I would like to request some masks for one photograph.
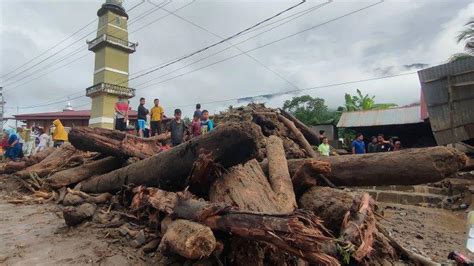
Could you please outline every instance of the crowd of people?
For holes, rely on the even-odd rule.
[[[354,140],[351,143],[351,154],[358,154],[373,153],[384,152],[397,151],[402,149],[402,144],[400,140],[395,138],[390,138],[390,140],[386,140],[384,134],[379,134],[370,138],[371,141],[367,144],[364,140],[364,137],[362,133],[357,133]],[[334,149],[329,144],[328,138],[324,135],[325,131],[320,129],[319,134],[320,144],[317,149],[320,154],[324,156],[329,156],[332,154],[336,154]]]
[[[131,130],[135,130],[136,134],[141,137],[150,137],[159,135],[166,132],[170,132],[171,136],[169,145],[174,146],[181,144],[185,140],[205,134],[213,130],[214,126],[213,122],[209,117],[209,112],[206,110],[201,110],[201,105],[197,104],[194,112],[192,121],[188,124],[182,119],[182,111],[179,109],[175,109],[171,121],[168,121],[165,126],[163,122],[166,117],[164,108],[160,104],[159,99],[153,99],[153,106],[149,109],[146,108],[146,99],[142,97],[140,100],[137,110],[137,119],[135,127]],[[122,131],[129,131],[129,116],[131,109],[127,100],[123,99],[119,99],[115,106],[115,129]]]
[[[57,119],[53,121],[52,134],[50,135],[46,132],[44,128],[38,127],[33,127],[30,131],[20,127],[7,129],[3,131],[3,137],[1,143],[4,159],[16,161],[22,158],[26,155],[34,154],[47,148],[48,147],[59,147],[68,140],[68,134],[65,129],[60,120]]]

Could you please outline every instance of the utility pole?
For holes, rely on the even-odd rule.
[[[3,132],[4,120],[4,105],[5,103],[3,93],[3,87],[0,87],[0,128],[1,132]]]
[[[15,125],[15,129],[18,128],[18,120],[16,119]],[[16,111],[17,109],[16,113],[18,116],[19,112],[19,106],[17,106]]]

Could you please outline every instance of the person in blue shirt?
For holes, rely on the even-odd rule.
[[[207,110],[203,110],[201,116],[201,135],[203,135],[213,130],[214,126],[213,120],[209,119],[209,113]]]
[[[363,140],[363,136],[362,133],[357,133],[356,136],[355,140],[352,143],[352,153],[355,154],[364,154],[366,153],[365,144]]]
[[[6,133],[8,134],[8,148],[5,154],[5,157],[11,160],[15,161],[19,159],[21,151],[21,146],[19,142],[19,138],[16,133],[13,129],[8,129]]]

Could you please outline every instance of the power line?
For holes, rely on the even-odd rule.
[[[49,64],[47,67],[37,71],[35,72],[46,70],[48,66],[54,65],[54,64],[65,60],[70,58],[70,55],[76,54],[78,50],[79,52],[84,48],[80,47],[76,50],[68,54],[61,59],[57,60],[53,64]],[[84,55],[77,59],[73,60],[68,64],[63,65],[63,67],[67,67],[66,66],[75,62],[80,59],[84,58],[85,56],[89,54],[87,51],[83,51],[86,53]],[[188,6],[196,1],[197,0],[193,0],[192,2],[174,10],[174,12],[175,12],[183,8]],[[5,86],[10,86],[15,83],[29,77],[30,76],[26,76],[26,77],[8,84]],[[44,74],[39,77],[41,77],[60,69],[61,68],[57,68]],[[156,22],[170,15],[166,15],[159,18],[153,22],[153,23]],[[13,87],[15,88],[21,86],[22,86],[30,82],[31,81],[26,81],[28,82],[25,82],[20,85]],[[148,23],[145,27],[141,27],[139,30],[140,30],[152,24],[152,23]],[[171,1],[166,4],[162,6],[164,6],[170,3],[171,3]],[[116,31],[112,32],[112,34],[118,31],[117,29]],[[145,15],[149,15],[151,13],[149,13]],[[137,32],[138,30],[137,30],[133,32]],[[129,36],[132,34],[130,32]],[[9,88],[9,89],[13,89],[14,88]],[[143,15],[144,13],[140,14]],[[38,78],[33,78],[36,79]]]
[[[136,79],[154,72],[164,68],[168,66],[179,62],[195,55],[199,53],[201,53],[218,45],[228,41],[237,37],[248,31],[261,25],[268,21],[285,13],[293,9],[306,2],[306,0],[303,0],[297,4],[290,7],[264,20],[259,22],[256,24],[236,33],[218,42],[214,43],[210,45],[193,52],[180,58],[178,58],[144,73],[132,78],[130,78],[126,81],[130,81]],[[121,84],[125,82],[120,83]]]
[[[245,52],[253,51],[267,46],[270,44],[277,43],[275,42],[281,41],[294,36],[301,33],[305,32],[318,27],[325,25],[329,23],[348,16],[382,3],[385,0],[381,0],[381,1],[345,14],[335,18],[319,24],[303,30],[286,36],[277,40],[273,41],[246,51]],[[167,79],[158,83],[150,84],[152,85],[156,85],[185,75],[219,63],[225,61],[226,61],[241,55],[245,53],[241,53],[236,55],[235,55],[216,62],[212,63],[200,68],[180,74],[180,75]],[[173,73],[174,71],[171,72],[166,74],[167,75]],[[266,31],[272,30],[274,27]],[[281,26],[281,24],[277,26],[275,27]],[[144,87],[145,88],[150,86],[151,85]],[[286,23],[289,21],[285,22]]]
[[[192,21],[186,18],[169,11],[165,8],[163,8],[163,10],[184,21],[208,33],[219,39],[223,40],[225,38]],[[295,88],[299,88],[296,85],[287,79],[282,75],[276,71],[272,69],[256,58],[249,54],[245,53],[246,56],[258,64],[274,74],[281,79]],[[240,51],[243,52],[239,47],[227,41],[228,44]],[[150,0],[150,3],[155,4]]]
[[[276,92],[251,96],[223,99],[205,102],[195,101],[204,104],[211,104],[231,101],[235,101],[252,99],[259,98],[270,98],[273,96],[284,95],[294,93],[300,93],[298,92],[313,90],[323,88],[333,87],[351,84],[361,83],[370,81],[386,79],[416,74],[418,73],[415,71],[413,72],[403,73],[399,74],[383,76],[357,80],[321,85],[306,88],[298,90],[291,90],[280,92]],[[188,104],[176,106],[172,106],[172,108],[187,107],[194,106],[195,103],[191,104]]]
[[[229,37],[221,41],[200,50],[189,55],[185,56],[186,58],[192,56],[193,55],[200,51],[202,51],[201,52],[219,44],[229,40],[238,36],[245,32],[258,26],[265,22],[286,12],[304,3],[307,0],[304,0],[299,3],[278,13],[277,14],[258,23],[253,26],[252,26]],[[185,59],[185,58],[183,58],[180,60],[178,59],[171,62],[162,67],[162,68]],[[180,8],[180,9],[185,7],[189,5],[189,4]],[[141,76],[146,75],[146,74],[147,73],[139,75]],[[139,76],[134,78],[127,80],[131,80],[139,77]],[[147,71],[151,73],[157,70],[153,71]],[[27,107],[23,107],[26,108],[32,108],[29,106]],[[118,84],[121,84],[125,82],[122,82]],[[177,10],[173,11],[176,12],[176,11]]]
[[[264,44],[235,55],[228,57],[206,65],[196,69],[188,71],[173,77],[154,83],[144,86],[146,87],[137,88],[155,79],[147,81],[136,86],[136,90],[140,90],[148,87],[163,83],[183,76],[212,66],[232,59],[237,57],[243,54],[263,48],[275,43],[282,41],[297,35],[314,29],[320,27],[348,16],[362,11],[384,2],[384,0],[378,2],[350,12],[305,29],[270,42]],[[171,74],[188,66],[196,63],[215,55],[224,51],[228,49],[226,48],[211,55],[198,60],[175,70],[169,72],[156,78],[156,79]],[[280,24],[258,34],[262,34],[282,25]],[[245,40],[236,44],[237,45],[250,39],[256,36],[252,36]]]
[[[81,41],[86,37],[92,34],[97,32],[97,30],[94,30],[84,35],[72,43],[66,46],[47,57],[27,68],[21,72],[18,73],[4,80],[5,81],[11,80],[13,78],[23,74],[27,71],[37,66],[53,57],[72,46],[73,45]],[[132,9],[144,3],[146,1],[142,1],[142,2],[138,4],[131,8]],[[113,22],[113,18],[107,22],[108,23]],[[93,23],[96,19],[94,21],[88,24],[89,25]],[[50,50],[52,49],[48,49],[48,51]],[[31,74],[32,73],[28,74],[31,75]]]

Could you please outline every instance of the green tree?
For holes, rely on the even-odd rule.
[[[465,28],[456,36],[456,40],[458,43],[465,42],[465,44],[464,48],[465,52],[463,53],[458,53],[451,56],[450,60],[451,62],[460,60],[473,57],[474,55],[474,18],[471,18],[464,26]]]
[[[288,111],[301,121],[307,125],[314,125],[318,124],[331,122],[334,118],[335,112],[329,110],[326,104],[324,99],[320,98],[314,98],[308,95],[294,97],[290,100],[285,101],[283,106],[283,110]]]
[[[355,95],[345,94],[345,102],[344,111],[355,111],[364,110],[381,109],[385,109],[393,107],[396,107],[397,105],[393,103],[375,103],[375,96],[363,95],[359,89],[357,89],[357,94]]]

